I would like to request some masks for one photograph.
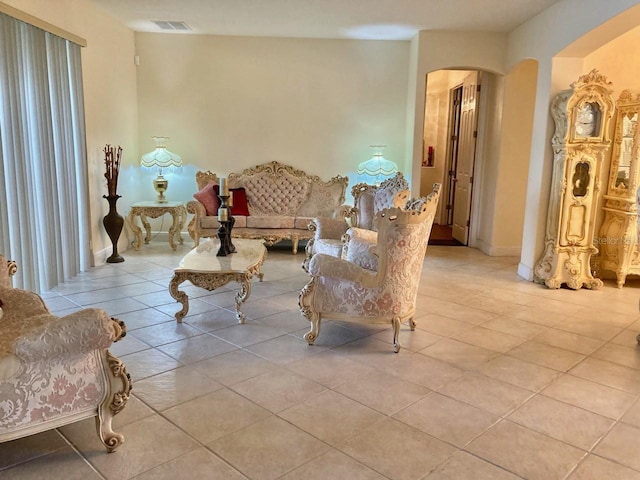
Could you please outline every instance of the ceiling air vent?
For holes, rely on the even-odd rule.
[[[189,31],[190,29],[186,23],[178,21],[153,21],[160,29],[170,31]]]

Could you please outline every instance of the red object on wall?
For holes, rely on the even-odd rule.
[[[427,166],[431,167],[434,166],[434,148],[433,146],[429,146],[428,148],[427,157]]]

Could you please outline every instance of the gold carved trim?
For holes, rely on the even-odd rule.
[[[123,388],[119,391],[114,393],[112,402],[109,407],[114,416],[118,414],[126,405],[129,399],[132,386],[131,378],[123,362],[112,354],[107,349],[107,359],[110,370],[114,377],[121,380]]]

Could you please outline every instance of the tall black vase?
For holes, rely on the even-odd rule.
[[[109,202],[109,212],[103,219],[103,224],[112,244],[113,251],[111,256],[106,259],[106,263],[117,263],[124,262],[124,258],[118,254],[117,246],[118,240],[124,226],[124,217],[119,214],[116,209],[116,203],[120,196],[119,194],[114,196],[102,196]]]

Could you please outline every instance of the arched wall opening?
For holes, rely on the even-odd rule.
[[[516,64],[505,76],[486,71],[479,71],[481,85],[476,156],[470,225],[469,244],[493,256],[520,255],[526,197],[526,191],[538,65],[537,61],[529,59]],[[443,69],[430,72],[426,75],[424,124],[420,162],[420,195],[427,195],[436,181],[444,186],[436,222],[443,226],[451,222],[451,197],[447,195],[447,186],[451,173],[449,160],[452,141],[451,122],[451,93],[472,70],[466,69]]]
[[[517,274],[526,279],[532,280],[534,266],[541,256],[543,251],[551,182],[553,158],[550,143],[554,128],[549,111],[551,102],[557,93],[568,88],[570,84],[596,66],[600,71],[604,64],[590,63],[598,52],[609,61],[618,63],[618,68],[624,69],[626,61],[616,60],[616,54],[602,50],[607,45],[635,29],[640,23],[640,5],[634,2],[623,0],[607,6],[606,11],[598,8],[602,5],[594,0],[585,0],[585,8],[576,13],[568,4],[559,4],[557,9],[547,11],[509,34],[509,46],[506,64],[510,65],[525,58],[534,58],[538,60],[538,74],[527,188],[521,259]],[[576,17],[570,28],[559,28],[569,14]],[[601,72],[615,82],[613,71]]]

